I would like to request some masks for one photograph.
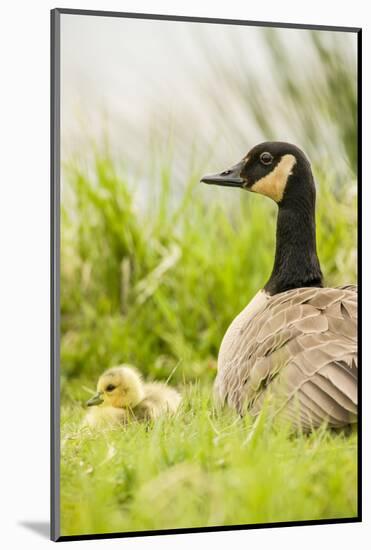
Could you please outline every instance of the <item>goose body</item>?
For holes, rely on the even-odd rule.
[[[228,328],[221,344],[218,361],[218,373],[215,384],[216,399],[221,402],[226,402],[241,414],[247,406],[253,415],[258,413],[269,393],[276,397],[276,410],[285,419],[307,430],[317,427],[325,420],[330,427],[340,427],[357,421],[357,305],[356,292],[348,289],[307,287],[288,291],[269,297],[262,293],[263,299],[259,300],[261,306],[253,311],[247,306]]]
[[[338,428],[357,422],[357,290],[354,284],[332,289],[323,287],[323,280],[316,249],[315,230],[315,186],[309,162],[297,147],[283,142],[266,142],[253,148],[243,160],[231,169],[216,175],[203,178],[203,182],[242,188],[268,196],[278,204],[278,212],[275,261],[271,277],[264,287],[230,325],[222,341],[218,358],[218,370],[214,389],[217,402],[228,404],[242,415],[247,408],[254,416],[260,411],[266,398],[270,397],[276,414],[308,432],[326,422],[329,427]]]
[[[122,365],[117,367],[110,368],[101,375],[97,384],[97,393],[86,403],[90,408],[85,418],[85,423],[92,427],[100,427],[104,425],[111,425],[126,424],[134,420],[156,420],[162,415],[175,413],[181,401],[181,396],[176,390],[163,383],[156,382],[152,383],[145,383],[137,369],[128,365]]]

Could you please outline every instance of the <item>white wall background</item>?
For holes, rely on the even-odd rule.
[[[1,543],[4,548],[42,548],[53,543],[36,531],[46,531],[49,512],[49,10],[56,5],[48,0],[20,1],[2,6],[0,24],[1,83],[0,88],[1,189],[0,208],[1,269],[0,274],[1,367],[0,388],[1,403],[0,502]],[[232,545],[236,548],[308,549],[334,547],[338,550],[369,547],[365,540],[371,537],[370,518],[370,401],[367,397],[371,379],[369,367],[371,363],[367,340],[370,328],[370,257],[367,247],[370,224],[368,209],[371,204],[370,171],[367,152],[370,139],[370,106],[364,101],[364,127],[365,161],[363,195],[364,225],[364,330],[365,338],[363,383],[364,393],[364,524],[308,527],[228,533],[198,534],[183,536],[69,543],[70,547],[83,548],[113,547],[167,549],[176,544],[178,548],[201,548],[208,545],[218,548]],[[371,41],[367,29],[371,22],[365,1],[326,3],[322,0],[300,3],[295,0],[268,0],[264,2],[193,0],[115,0],[80,0],[78,4],[61,1],[57,6],[78,8],[264,20],[364,27],[364,58],[371,49]],[[370,62],[364,64],[364,98],[371,97]]]

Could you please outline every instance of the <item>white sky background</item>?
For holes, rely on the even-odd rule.
[[[201,173],[224,169],[235,163],[256,143],[268,139],[277,139],[298,142],[295,119],[299,114],[282,109],[275,99],[275,81],[262,39],[264,29],[255,27],[160,21],[73,15],[61,16],[62,42],[62,160],[67,161],[72,157],[83,159],[92,152],[92,142],[102,144],[107,137],[114,156],[126,163],[127,170],[139,179],[150,178],[151,157],[161,154],[166,158],[172,153],[175,167],[174,178],[179,181],[188,176],[191,165]],[[240,97],[232,78],[227,78],[223,66],[228,67],[230,74],[240,78],[256,76],[262,94],[267,95],[266,108],[274,122],[275,136],[267,136],[262,133],[246,108],[246,97]],[[308,48],[308,30],[282,29],[278,31],[293,53],[292,73],[295,81],[302,81],[304,87],[308,74],[310,52]],[[342,35],[349,43],[350,62],[356,63],[356,35]],[[327,146],[334,138],[325,122],[322,134]],[[321,32],[327,36],[330,45],[335,33]]]
[[[214,138],[216,132],[208,111],[208,96],[200,94],[200,88],[212,78],[210,67],[200,49],[200,39],[209,44],[215,60],[229,49],[233,33],[235,39],[239,38],[248,54],[253,65],[264,55],[258,44],[260,29],[193,23],[140,20],[102,17],[62,15],[62,73],[63,137],[66,150],[79,144],[85,130],[99,137],[104,129],[108,129],[114,146],[124,148],[125,135],[120,136],[120,127],[126,125],[145,134],[160,120],[192,126],[195,135],[200,134]],[[228,104],[227,84],[221,79],[212,84],[225,99],[226,116],[233,116],[234,105]],[[238,59],[231,58],[231,63],[238,66]]]

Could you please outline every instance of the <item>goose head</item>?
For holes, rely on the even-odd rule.
[[[218,174],[206,176],[200,180],[205,183],[240,188],[269,197],[278,204],[275,259],[271,275],[264,287],[266,294],[273,295],[294,288],[323,285],[323,279],[316,247],[315,207],[316,191],[310,164],[303,152],[297,146],[284,142],[264,142],[252,148],[238,164]]]
[[[144,399],[144,392],[143,383],[140,375],[136,369],[126,365],[110,368],[101,375],[97,384],[97,392],[92,398],[87,401],[87,406],[93,406],[98,405],[119,408],[132,408],[139,404]]]
[[[228,169],[218,174],[204,176],[201,180],[202,183],[240,188],[269,197],[279,205],[287,205],[301,197],[306,200],[313,200],[315,196],[315,186],[309,161],[301,150],[293,144],[275,141],[261,143],[252,148],[243,158],[240,162]]]

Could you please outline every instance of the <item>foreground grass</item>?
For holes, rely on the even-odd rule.
[[[217,413],[211,408],[210,389],[198,385],[186,388],[183,405],[175,417],[162,419],[154,425],[134,423],[127,427],[98,432],[80,427],[85,410],[78,404],[65,406],[62,411],[61,510],[61,529],[63,535],[151,530],[334,518],[354,517],[357,513],[356,433],[349,435],[330,433],[324,429],[310,435],[290,436],[289,429],[275,427],[266,417],[254,422],[248,417],[242,420],[227,411]]]

